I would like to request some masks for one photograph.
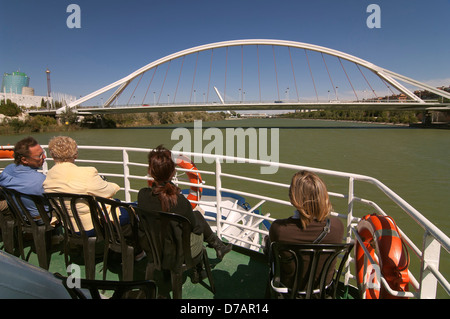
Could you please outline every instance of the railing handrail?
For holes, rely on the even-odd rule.
[[[357,181],[370,183],[374,185],[379,189],[394,202],[398,205],[425,230],[427,230],[450,254],[450,238],[413,207],[388,187],[375,178],[364,175],[351,173],[304,166],[284,163],[276,163],[277,167],[298,170],[308,170],[315,173],[338,177],[351,178]],[[207,154],[191,152],[172,151],[173,154],[178,155],[185,155],[193,157],[198,157],[218,159],[219,162],[230,161],[235,161],[241,163],[264,165],[274,165],[274,163],[269,161],[245,158],[222,155]],[[152,149],[129,147],[99,146],[79,146],[80,149],[93,149],[98,150],[100,149],[109,150],[141,152],[148,152]],[[102,161],[98,161],[98,163],[103,163]]]

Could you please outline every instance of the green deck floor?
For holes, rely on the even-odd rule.
[[[210,291],[208,278],[197,284],[192,284],[190,276],[190,272],[186,272],[183,277],[183,299],[259,299],[264,298],[269,274],[269,268],[263,255],[258,253],[235,247],[234,250],[227,254],[222,261],[217,260],[213,249],[207,247],[207,251],[211,266],[213,278],[217,292],[214,294]],[[55,249],[51,257],[49,272],[67,275],[63,253]],[[120,280],[121,274],[121,270],[120,257],[114,256],[109,261],[107,276],[107,280]],[[135,263],[134,274],[134,280],[144,279],[145,269],[147,262],[147,257],[142,260]],[[96,279],[102,279],[103,273],[103,263],[100,258],[96,265]],[[37,255],[32,251],[29,258],[29,263],[38,266]],[[80,264],[82,278],[84,275],[84,266]],[[156,276],[157,284],[161,280],[162,276]],[[31,249],[27,247],[25,251],[27,255]]]

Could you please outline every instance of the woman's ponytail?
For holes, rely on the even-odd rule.
[[[181,190],[176,185],[171,182],[171,180],[175,172],[175,164],[172,159],[171,152],[161,145],[150,152],[148,157],[149,161],[149,174],[154,178],[155,182],[153,189],[153,193],[157,195],[160,201],[163,211],[169,211],[171,207],[175,206],[177,203],[177,197]]]

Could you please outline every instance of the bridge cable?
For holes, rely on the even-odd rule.
[[[288,47],[289,54],[290,58],[291,64],[293,75],[294,81],[297,97],[297,101],[299,101],[299,95],[297,85],[295,74],[294,67],[291,54],[290,47]]]
[[[182,61],[180,69],[180,71],[176,87],[172,104],[175,104],[175,101],[176,97],[179,84],[181,76],[184,63],[185,57],[184,55]]]
[[[359,101],[359,99],[354,88],[346,71],[340,58],[339,56],[338,59],[346,76],[349,82],[356,97],[356,100]]]
[[[242,100],[243,102],[244,98],[243,82],[243,47],[241,44],[241,88]]]
[[[142,73],[132,93],[130,96],[129,101],[128,99],[127,105],[129,105],[129,103],[135,92],[137,88],[138,87],[141,80],[144,74],[145,73]]]
[[[144,104],[146,96],[150,87],[154,77],[157,69],[159,67],[157,66],[156,66],[153,73],[151,80],[147,88],[146,92],[142,101],[142,104]],[[155,104],[155,101],[154,102]]]
[[[170,66],[172,60],[170,60],[168,64],[168,65],[165,75],[162,85],[160,93],[158,99],[158,103],[159,105],[160,98],[162,94],[166,79]]]
[[[258,74],[259,90],[259,100],[261,103],[261,88],[260,71],[259,54],[259,47],[257,44],[256,48],[257,46],[257,56],[258,70]]]
[[[395,94],[391,89],[391,87],[387,84],[383,78],[379,77],[384,84],[385,84],[389,91],[391,91],[392,95],[396,95]]]
[[[225,102],[226,99],[226,92],[227,76],[227,71],[228,55],[228,45],[226,48],[226,55],[225,72],[225,77],[224,90],[224,94],[223,98]]]
[[[213,56],[213,52],[214,48],[213,50],[212,48],[211,53],[210,65],[209,76],[208,82],[207,95],[206,102],[210,101],[209,100],[209,92],[211,76],[212,66]]]
[[[272,48],[274,60],[275,72],[277,88],[278,96],[278,101],[280,101],[279,87],[278,82],[277,70],[275,54],[275,50],[273,45],[272,44]]]
[[[358,64],[356,62],[355,64],[365,80],[368,85],[372,91],[376,98],[378,98],[377,94],[376,93],[365,76],[361,70]]]
[[[317,102],[319,101],[316,87],[314,79],[310,65],[309,59],[308,56],[307,51],[308,50],[304,49],[308,65],[310,73],[312,80],[316,95]]]
[[[322,52],[321,51],[322,58],[326,68],[331,84],[335,93],[336,99],[337,101],[338,99],[337,92],[331,77],[326,63]]]
[[[197,68],[199,53],[198,51],[197,53],[195,67],[194,72],[192,84],[191,89],[189,103],[191,103],[192,98],[192,94],[194,87],[195,80]]]

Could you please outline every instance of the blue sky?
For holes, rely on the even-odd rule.
[[[415,0],[346,0],[342,1],[330,0],[303,1],[297,0],[166,0],[162,1],[144,0],[113,1],[93,0],[45,0],[41,1],[29,0],[12,1],[0,0],[0,72],[7,73],[19,70],[30,76],[30,86],[34,88],[36,95],[45,95],[47,91],[45,69],[50,68],[52,91],[78,96],[85,95],[119,79],[147,64],[166,55],[195,46],[220,41],[251,38],[282,39],[316,44],[349,53],[383,67],[423,82],[435,85],[450,85],[450,44],[448,40],[450,0],[419,1]],[[381,9],[381,29],[369,29],[366,24],[367,14],[366,7],[372,3],[378,4]],[[78,4],[81,9],[81,29],[69,29],[65,22],[70,14],[65,11],[70,3]]]

